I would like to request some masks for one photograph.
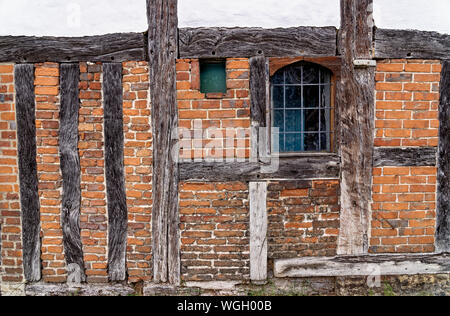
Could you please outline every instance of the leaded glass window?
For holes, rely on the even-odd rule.
[[[299,62],[281,69],[272,76],[271,81],[272,126],[279,129],[273,129],[274,137],[279,138],[279,153],[313,152],[330,151],[332,146],[332,116],[333,112],[331,100],[331,72],[327,69],[315,64],[304,62]]]

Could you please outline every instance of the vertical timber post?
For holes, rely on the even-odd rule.
[[[374,132],[374,110],[375,68],[355,68],[354,61],[358,59],[371,59],[373,54],[373,0],[341,0],[341,27],[339,33],[339,50],[342,57],[342,75],[337,90],[337,98],[340,121],[338,141],[340,142],[341,168],[341,225],[338,249],[338,254],[345,255],[367,254],[369,245],[370,210],[373,156]]]
[[[110,281],[124,281],[126,278],[126,254],[128,218],[124,172],[124,160],[123,110],[122,79],[122,63],[103,63],[103,70],[104,119],[105,155],[105,173],[107,194],[108,216],[108,272]]]
[[[22,216],[23,252],[23,262],[25,279],[30,282],[35,282],[41,280],[41,268],[40,207],[38,191],[38,183],[36,154],[37,150],[36,143],[35,102],[34,81],[34,64],[16,64],[15,69],[16,112],[17,122],[18,148],[18,159],[20,186],[21,212]]]
[[[78,63],[65,63],[60,65],[61,100],[60,105],[60,133],[59,137],[60,159],[63,187],[62,201],[61,220],[63,235],[63,243],[65,256],[68,267],[74,266],[78,274],[75,278],[82,282],[86,282],[85,268],[80,226],[81,198],[81,189],[80,185],[81,177],[80,160],[78,151],[79,95],[79,90],[80,72]],[[72,281],[71,276],[68,281]]]
[[[250,278],[252,282],[265,282],[267,278],[267,231],[268,227],[267,204],[267,182],[249,182],[249,189],[250,211]],[[251,155],[252,161],[257,162],[262,160],[268,156],[266,142],[265,127],[267,126],[266,117],[268,94],[267,88],[269,79],[268,72],[268,64],[267,59],[263,56],[250,57],[250,82],[251,104]]]
[[[171,137],[178,127],[178,115],[176,93],[176,59],[178,55],[178,33],[177,0],[147,0],[147,11],[149,27],[148,37],[149,47],[150,84],[152,107],[153,148],[153,198],[152,221],[153,247],[153,260],[154,282],[159,283],[168,282],[175,285],[180,283],[180,263],[178,190],[179,174],[176,153],[172,150],[176,144],[176,140]]]
[[[437,219],[436,242],[436,250],[439,252],[450,252],[450,122],[450,61],[443,61],[443,67],[441,75],[440,90],[439,120],[440,126],[439,136],[438,169],[438,181],[437,204]]]
[[[268,155],[266,143],[265,127],[267,127],[266,116],[267,110],[268,94],[267,85],[269,81],[268,68],[268,62],[264,56],[258,56],[250,58],[250,77],[251,121],[251,155],[252,161],[257,162]]]
[[[268,224],[267,209],[267,182],[250,182],[249,186],[250,202],[250,277],[252,282],[264,282],[267,278],[267,256],[268,252],[267,235]]]

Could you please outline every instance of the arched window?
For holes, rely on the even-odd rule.
[[[332,72],[322,66],[302,61],[287,66],[277,71],[271,78],[271,108],[273,137],[279,140],[279,153],[316,152],[332,151],[333,124],[333,117],[334,113],[331,100]]]

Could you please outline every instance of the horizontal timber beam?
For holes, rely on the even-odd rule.
[[[340,166],[340,158],[336,155],[324,155],[324,156],[293,158],[281,158],[277,167],[275,165],[274,172],[266,173],[264,169],[268,167],[267,164],[252,162],[224,162],[216,163],[212,162],[208,163],[204,162],[196,163],[187,162],[179,164],[180,168],[180,181],[207,181],[212,182],[241,181],[256,182],[266,180],[285,180],[322,179],[335,179],[339,178]]]
[[[259,28],[179,28],[179,42],[180,58],[212,58],[264,56],[269,57],[282,57],[305,56],[311,57],[326,56],[336,56],[336,37],[337,29],[333,27],[296,27],[292,28],[263,29]],[[20,63],[31,62],[71,62],[88,61],[119,62],[137,60],[148,60],[146,33],[114,33],[104,35],[75,37],[0,36],[0,62],[15,62]],[[450,54],[450,35],[424,31],[410,30],[376,29],[374,41],[375,51],[374,57],[378,59],[393,58],[447,59]]]
[[[441,274],[450,273],[450,257],[448,253],[437,255],[433,254],[429,255],[375,255],[353,256],[304,258],[285,259],[275,260],[274,265],[274,273],[275,277],[286,278],[320,277],[367,276],[374,276],[378,273],[380,276],[391,275],[407,275],[430,274]]]
[[[412,30],[377,29],[376,29],[375,34],[375,58],[381,59],[388,58],[402,58],[425,59],[447,59],[450,55],[450,35],[431,32]]]
[[[374,148],[374,167],[393,166],[436,166],[437,162],[437,147],[425,147],[417,148]]]
[[[0,36],[0,62],[18,62],[22,63],[43,62],[52,62],[111,61],[119,62],[137,60],[147,60],[146,47],[146,41],[144,33],[115,33],[105,35],[81,37],[43,37],[21,36]]]
[[[263,55],[267,57],[312,56],[336,56],[336,39],[337,29],[334,27],[294,27],[292,28],[278,28],[274,29],[252,28],[183,28],[179,30],[179,40],[180,58],[186,58],[249,57]]]

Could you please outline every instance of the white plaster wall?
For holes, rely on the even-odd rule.
[[[147,28],[146,11],[146,0],[0,0],[0,35],[75,36],[101,34],[117,32],[136,32],[143,31]],[[216,26],[241,26],[282,27],[305,25],[316,26],[339,26],[339,0],[179,0],[179,23],[181,27]],[[450,0],[374,0],[376,26],[386,28],[404,28],[437,31],[450,34]]]

